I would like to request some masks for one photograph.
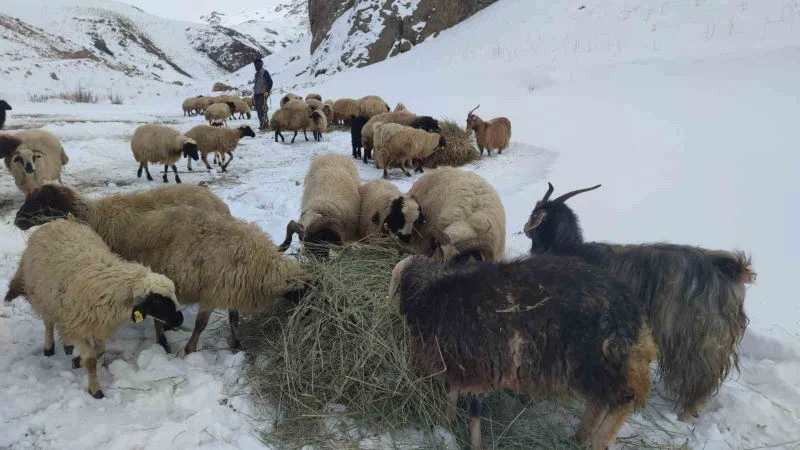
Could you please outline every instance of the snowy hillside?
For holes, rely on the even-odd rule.
[[[403,102],[411,111],[464,121],[470,108],[485,119],[506,115],[513,124],[512,146],[500,156],[486,157],[464,168],[482,175],[496,187],[507,210],[507,256],[525,255],[531,243],[520,232],[535,202],[552,181],[557,193],[601,183],[604,187],[568,201],[580,217],[586,239],[630,243],[660,241],[748,251],[759,277],[748,290],[745,308],[752,321],[741,345],[740,372],[732,373],[700,417],[689,423],[678,422],[659,382],[644,412],[633,416],[621,431],[622,448],[635,448],[643,437],[666,448],[741,449],[797,449],[800,441],[800,304],[794,299],[793,270],[800,265],[797,201],[800,196],[800,129],[796,123],[800,113],[800,3],[793,1],[664,0],[659,2],[501,0],[458,25],[383,63],[314,77],[308,36],[265,59],[278,91],[319,92],[325,99],[380,94],[390,103]],[[241,383],[241,355],[228,351],[225,313],[218,311],[200,341],[201,351],[188,357],[167,355],[154,343],[152,323],[129,325],[110,340],[100,378],[108,398],[97,402],[87,395],[85,371],[73,371],[60,347],[52,358],[41,357],[42,325],[23,299],[0,305],[0,432],[0,448],[27,449],[112,448],[265,449],[254,436],[273,426],[277,413],[257,408]],[[128,139],[140,122],[163,121],[185,132],[202,119],[180,117],[178,95],[153,88],[133,109],[126,106],[29,104],[21,96],[6,125],[13,129],[43,127],[61,138],[70,157],[64,182],[90,197],[159,186],[136,177]],[[350,135],[331,131],[319,143],[275,144],[270,133],[242,141],[228,174],[180,173],[185,183],[206,183],[230,205],[233,215],[254,222],[276,239],[282,237],[287,221],[298,216],[303,177],[311,157],[324,152],[350,153]],[[51,59],[92,45],[63,18],[35,13],[28,2],[0,10],[46,32],[18,31],[12,39],[1,36],[2,52],[19,52],[18,70],[0,69],[0,97],[21,86],[25,91],[50,86]],[[11,277],[27,235],[13,227],[12,218],[23,199],[7,172],[0,180],[0,287]],[[190,53],[181,22],[159,33],[160,20],[124,7],[157,42],[170,42],[170,30],[182,38],[164,53],[185,71],[214,71],[213,63]],[[91,59],[78,59],[68,83],[87,78],[114,87],[104,79],[117,71]],[[166,334],[174,350],[186,343],[195,315],[190,308],[182,330]],[[248,66],[222,80],[246,88],[253,72]],[[364,180],[380,177],[380,170],[358,163]],[[391,178],[404,191],[415,178]],[[160,78],[182,79],[165,65]],[[38,63],[43,74],[23,75]],[[146,84],[141,77],[134,77],[135,90]]]
[[[308,0],[269,0],[262,2],[257,9],[245,11],[235,14],[227,14],[214,12],[201,17],[202,21],[214,25],[220,25],[234,29],[250,36],[272,53],[277,52],[296,42],[309,33]]]

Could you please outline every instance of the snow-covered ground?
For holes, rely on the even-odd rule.
[[[800,3],[794,1],[665,0],[655,3],[614,0],[566,1],[502,0],[459,25],[387,62],[318,79],[303,71],[311,60],[302,42],[266,59],[279,89],[320,92],[326,98],[380,94],[391,103],[401,101],[413,111],[464,121],[467,111],[479,103],[483,118],[504,115],[512,119],[514,144],[507,152],[468,166],[496,186],[507,208],[507,255],[524,254],[530,242],[518,232],[550,180],[559,192],[603,182],[602,189],[569,201],[581,219],[587,239],[620,242],[666,241],[749,251],[759,276],[748,292],[745,308],[753,321],[742,343],[741,373],[732,374],[700,418],[689,424],[677,422],[668,401],[655,393],[643,415],[634,416],[621,435],[638,435],[667,444],[710,449],[797,448],[800,443],[800,312],[791,280],[800,264],[800,241],[793,232],[797,227],[800,128],[795,123],[800,114]],[[161,353],[149,325],[129,326],[112,339],[100,377],[108,399],[96,402],[87,395],[85,371],[73,371],[60,349],[49,359],[41,355],[42,327],[23,299],[0,308],[0,448],[258,448],[256,430],[272,424],[272,416],[254,407],[240,382],[241,355],[229,353],[224,330],[204,332],[200,352],[185,359]],[[184,130],[201,120],[179,117],[180,93],[165,90],[160,97],[137,97],[135,106],[14,104],[9,127],[42,127],[60,135],[71,158],[64,181],[91,196],[154,186],[136,176],[127,140],[140,122],[160,119]],[[310,156],[327,151],[349,154],[349,135],[329,132],[322,143],[275,144],[267,135],[243,141],[227,174],[181,173],[184,182],[206,182],[230,204],[233,214],[254,222],[280,240],[287,221],[298,214],[302,179]],[[0,286],[6,283],[24,246],[25,234],[14,228],[10,220],[22,197],[6,173],[0,184]],[[180,348],[190,334],[185,331],[168,333],[174,349]],[[359,164],[364,180],[380,176],[376,169]],[[231,79],[241,84],[253,76],[247,67]],[[407,189],[414,179],[394,178],[401,189]],[[220,314],[212,328],[226,325]]]

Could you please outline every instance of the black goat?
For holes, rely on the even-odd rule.
[[[454,418],[459,392],[475,394],[470,411],[470,434],[473,448],[481,448],[480,419],[481,395],[503,388],[522,393],[532,398],[566,398],[578,393],[588,404],[575,437],[578,442],[590,441],[593,449],[603,449],[614,442],[616,434],[632,411],[643,408],[651,386],[649,364],[655,359],[656,349],[640,308],[625,285],[612,279],[607,272],[577,258],[550,256],[497,263],[481,262],[472,264],[444,263],[419,255],[406,258],[395,267],[390,286],[391,295],[399,297],[400,310],[409,327],[412,358],[426,374],[440,374],[450,402],[448,418]]]
[[[6,119],[6,111],[11,110],[12,110],[12,107],[4,100],[0,100],[0,128],[1,130],[4,126]]]
[[[350,120],[350,124],[352,151],[352,156],[357,159],[361,158],[363,145],[361,136],[362,134],[362,129],[369,119],[365,117],[354,117]]]
[[[410,127],[423,130],[429,132],[440,133],[441,129],[437,120],[429,116],[417,116],[409,125]]]
[[[698,415],[733,367],[738,368],[738,346],[748,323],[744,309],[745,285],[756,280],[750,260],[744,253],[712,250],[689,246],[660,243],[633,245],[620,245],[584,242],[578,218],[564,202],[575,195],[595,189],[599,186],[573,191],[550,201],[553,187],[550,183],[544,198],[537,202],[524,229],[525,234],[532,240],[531,253],[575,256],[606,269],[629,286],[647,314],[659,352],[660,371],[669,392],[676,397],[680,421]]]

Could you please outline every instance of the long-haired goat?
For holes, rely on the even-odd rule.
[[[485,148],[488,155],[491,155],[491,150],[494,149],[498,150],[498,154],[502,154],[502,150],[508,147],[511,135],[511,124],[508,118],[502,117],[495,118],[488,121],[484,121],[478,116],[472,113],[480,107],[479,105],[469,112],[467,118],[467,124],[466,129],[475,131],[477,143],[481,156]]]
[[[632,298],[627,286],[615,280],[604,270],[575,258],[550,256],[497,263],[481,262],[472,264],[442,263],[420,255],[406,258],[394,268],[390,286],[390,295],[399,297],[400,310],[409,327],[411,356],[426,374],[440,374],[450,402],[448,417],[453,418],[459,392],[474,394],[470,415],[471,442],[474,449],[481,448],[480,417],[481,396],[503,388],[526,394],[532,398],[566,398],[577,393],[586,400],[586,408],[575,438],[579,442],[590,441],[592,449],[603,449],[614,443],[616,434],[631,412],[643,408],[651,385],[649,364],[655,358],[656,348],[639,306]]]
[[[578,218],[564,202],[572,196],[595,189],[599,186],[573,191],[551,200],[553,187],[550,183],[547,193],[535,206],[523,231],[532,240],[531,254],[573,255],[606,269],[622,281],[629,284],[636,298],[645,310],[659,350],[659,365],[667,390],[675,396],[680,411],[679,421],[698,415],[733,367],[738,368],[738,345],[749,322],[744,310],[745,285],[756,280],[750,261],[744,253],[712,250],[689,246],[662,243],[631,245],[584,242]]]

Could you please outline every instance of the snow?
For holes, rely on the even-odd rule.
[[[796,448],[800,438],[800,307],[794,298],[793,269],[800,267],[800,241],[796,238],[800,131],[795,122],[800,113],[800,33],[800,4],[794,1],[663,0],[659,2],[502,0],[409,52],[367,67],[314,78],[308,36],[264,61],[275,78],[276,91],[320,92],[325,99],[380,94],[391,104],[401,101],[412,111],[464,121],[467,111],[480,103],[477,113],[486,119],[503,115],[513,122],[512,147],[467,167],[496,186],[507,210],[507,256],[524,255],[530,243],[519,231],[550,180],[558,193],[602,182],[602,189],[570,199],[588,239],[630,243],[664,241],[725,249],[741,248],[751,254],[759,281],[748,289],[745,308],[752,321],[741,345],[741,372],[731,374],[698,420],[679,423],[659,383],[644,412],[631,418],[620,436],[639,436],[667,444],[709,449]],[[226,321],[218,314],[201,339],[200,352],[189,357],[164,354],[154,342],[152,323],[126,326],[111,340],[100,375],[108,399],[96,402],[87,395],[85,371],[73,371],[60,349],[50,359],[42,356],[42,325],[22,298],[0,309],[0,448],[245,448],[262,448],[255,436],[262,427],[271,427],[276,416],[255,406],[241,381],[241,355],[228,351]],[[178,87],[153,86],[124,106],[14,103],[7,127],[43,127],[61,136],[71,160],[65,168],[65,182],[91,197],[156,185],[136,178],[127,139],[138,124],[156,120],[186,130],[201,119],[181,117],[179,106],[185,92]],[[205,182],[230,205],[234,215],[256,223],[273,237],[282,238],[285,224],[298,214],[304,174],[310,158],[324,152],[350,153],[349,134],[327,133],[321,143],[275,144],[269,135],[243,140],[228,174],[180,173],[186,183]],[[10,222],[22,198],[8,175],[0,177],[0,258],[0,286],[9,278],[23,249],[25,235]],[[188,312],[185,330],[167,333],[174,350],[186,343],[194,316]],[[239,86],[252,79],[252,68],[245,68],[230,77]],[[358,163],[364,180],[381,176],[375,168]],[[392,180],[404,191],[414,180],[392,173]],[[343,47],[332,46],[327,57],[340,65]]]

